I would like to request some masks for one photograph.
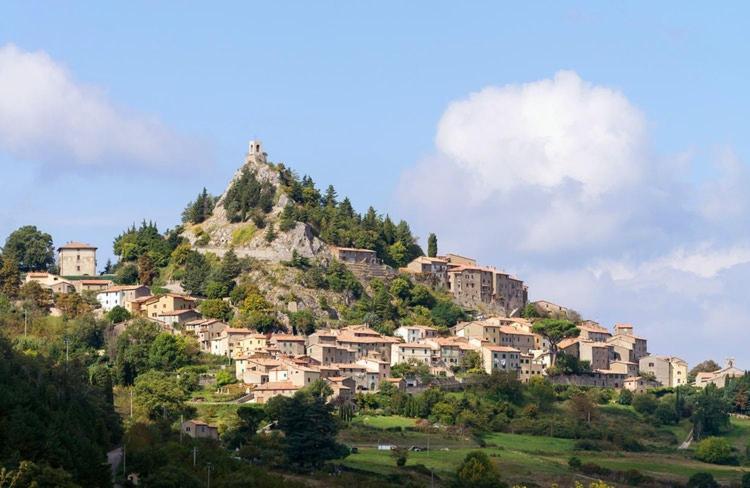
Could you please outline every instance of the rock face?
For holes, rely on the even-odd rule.
[[[285,232],[280,232],[278,224],[279,216],[290,199],[283,191],[278,170],[273,164],[267,162],[259,142],[252,141],[244,163],[235,173],[224,192],[217,201],[212,216],[199,225],[187,226],[183,234],[198,252],[211,252],[221,257],[232,246],[239,257],[251,257],[266,261],[277,262],[291,260],[294,250],[301,256],[311,258],[330,258],[331,254],[326,244],[313,235],[311,227],[307,224],[298,222],[294,227]],[[266,228],[258,229],[251,221],[235,223],[228,220],[224,204],[228,191],[241,176],[245,168],[254,171],[258,180],[272,184],[276,189],[275,202],[271,211],[266,216]],[[269,244],[265,237],[267,227],[273,223],[276,236]]]

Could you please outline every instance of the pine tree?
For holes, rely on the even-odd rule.
[[[15,260],[11,257],[6,257],[0,261],[0,294],[4,295],[9,298],[15,298],[19,291],[21,283],[20,272]]]

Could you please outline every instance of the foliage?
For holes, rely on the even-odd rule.
[[[117,339],[114,365],[116,382],[126,385],[133,384],[136,376],[146,371],[149,367],[150,347],[160,332],[159,326],[151,321],[140,319],[132,322]]]
[[[658,406],[658,402],[655,396],[649,393],[640,393],[633,396],[632,405],[634,410],[642,414],[647,415],[653,414],[656,410]]]
[[[397,363],[391,367],[391,376],[394,377],[399,378],[418,377],[424,380],[428,379],[430,375],[430,369],[428,365],[415,359],[410,359],[409,361]]]
[[[533,332],[541,335],[550,343],[550,352],[552,356],[552,363],[554,366],[558,349],[558,344],[564,339],[578,336],[581,330],[572,322],[568,320],[558,319],[544,319],[535,322],[532,328]]]
[[[395,224],[387,214],[384,218],[371,207],[362,215],[355,212],[349,199],[345,198],[338,202],[334,188],[329,186],[323,197],[310,177],[305,176],[301,179],[285,166],[279,164],[279,175],[284,189],[291,199],[281,214],[280,227],[283,231],[291,228],[295,221],[306,223],[312,227],[314,233],[326,243],[338,246],[371,249],[375,251],[379,259],[394,267],[401,267],[423,253],[405,220]]]
[[[521,313],[522,317],[529,319],[535,318],[539,318],[542,316],[538,312],[536,306],[532,303],[527,303],[524,307]]]
[[[151,285],[153,281],[158,275],[158,269],[156,268],[152,259],[148,254],[143,254],[137,259],[138,277],[139,284],[147,285]]]
[[[179,368],[187,364],[189,359],[188,349],[185,338],[167,333],[159,333],[150,345],[148,353],[148,367],[164,371],[171,371]]]
[[[284,434],[284,451],[289,464],[305,469],[320,467],[326,460],[344,457],[348,451],[346,447],[337,443],[338,424],[333,415],[333,405],[327,402],[326,397],[332,392],[324,381],[321,380],[297,392],[292,397],[276,396],[267,403],[266,411],[269,418],[277,421],[278,427]]]
[[[728,465],[738,464],[737,456],[734,453],[731,444],[725,439],[717,437],[708,437],[697,443],[694,455],[696,459],[708,463],[715,464]]]
[[[256,233],[258,228],[255,223],[249,223],[232,231],[232,239],[231,241],[233,246],[242,246],[248,244],[252,240]]]
[[[138,268],[135,264],[131,263],[124,263],[119,265],[116,272],[114,280],[117,284],[124,285],[130,285],[137,284],[138,280],[139,272]]]
[[[712,474],[703,472],[699,472],[692,475],[689,479],[687,484],[687,488],[719,488],[720,484],[715,480]]]
[[[618,403],[622,405],[631,405],[634,397],[632,391],[626,389],[622,389],[620,392],[618,399]]]
[[[191,294],[204,296],[206,284],[211,273],[211,265],[204,255],[195,251],[190,251],[185,262],[185,272],[181,282],[182,287]]]
[[[131,315],[127,309],[121,306],[117,305],[110,310],[107,314],[107,319],[112,323],[120,323],[130,319]]]
[[[309,335],[314,333],[316,329],[316,323],[314,315],[308,310],[300,310],[300,311],[289,313],[290,324],[293,328],[293,332],[305,335]]]
[[[226,211],[228,219],[232,222],[243,222],[252,218],[255,220],[260,215],[269,213],[272,209],[276,189],[270,182],[258,180],[256,171],[245,168],[239,178],[234,181],[227,192],[223,205]]]
[[[113,248],[114,254],[120,258],[119,266],[128,262],[135,262],[142,256],[148,254],[155,267],[162,267],[167,265],[171,254],[179,244],[183,242],[176,231],[168,232],[163,235],[159,232],[155,223],[144,220],[138,228],[134,224],[115,238]]]
[[[9,298],[15,298],[19,292],[21,282],[19,269],[14,258],[7,256],[9,257],[0,258],[0,294],[1,294]]]
[[[695,379],[698,373],[705,372],[713,372],[717,371],[721,368],[719,364],[715,361],[711,359],[707,359],[699,363],[690,370],[688,376],[688,382],[692,383]]]
[[[729,405],[723,397],[721,392],[713,385],[707,385],[700,393],[692,397],[692,420],[695,439],[701,439],[706,436],[719,435],[729,429]]]
[[[201,302],[198,307],[201,314],[206,318],[213,318],[227,321],[231,319],[233,312],[231,305],[227,301],[217,298],[215,299],[208,299]]]
[[[438,244],[437,237],[434,233],[430,233],[428,237],[428,253],[427,253],[429,257],[436,257],[438,252]]]
[[[217,198],[210,195],[204,187],[201,193],[197,196],[195,200],[188,203],[182,214],[182,223],[188,223],[199,224],[206,220],[212,214]]]
[[[44,271],[54,264],[54,254],[53,241],[50,235],[39,230],[34,225],[26,225],[14,231],[7,237],[3,250],[3,257],[14,261],[21,272],[36,271]]]
[[[135,379],[133,397],[134,404],[140,415],[144,416],[151,420],[173,420],[186,411],[185,403],[189,396],[173,375],[162,371],[151,370],[140,375]]]
[[[25,308],[29,305],[34,309],[41,311],[44,313],[48,313],[54,302],[54,298],[51,290],[43,287],[36,281],[29,281],[21,286],[18,297],[25,302]],[[0,290],[2,290],[2,284],[0,284]]]
[[[225,386],[231,384],[237,383],[237,380],[234,374],[226,370],[222,370],[217,372],[215,377],[216,379],[216,384],[218,387]]]
[[[498,487],[508,486],[500,482],[498,473],[487,455],[480,451],[471,451],[465,458],[459,466],[456,472],[456,478],[453,486],[465,488],[500,488]]]
[[[121,431],[118,418],[102,390],[88,383],[86,373],[74,359],[64,366],[45,356],[31,357],[13,352],[6,338],[0,336],[0,425],[0,464],[19,471],[21,479],[58,479],[61,486],[73,486],[65,473],[51,469],[47,465],[61,468],[71,475],[75,483],[84,486],[108,486],[110,477],[109,467],[105,463],[108,447],[118,441]],[[27,460],[38,464],[15,467],[20,460]],[[36,486],[22,483],[18,486]]]
[[[409,452],[406,448],[400,447],[392,448],[390,453],[395,462],[398,467],[402,467],[406,464]]]
[[[80,317],[92,311],[91,306],[82,296],[74,292],[58,294],[55,297],[55,305],[62,313],[65,318],[75,318]]]

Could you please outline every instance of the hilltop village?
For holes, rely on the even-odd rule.
[[[58,481],[49,486],[107,486],[111,477],[122,486],[202,486],[196,477],[216,476],[215,486],[287,486],[305,473],[323,477],[325,487],[364,482],[382,486],[505,486],[495,468],[500,465],[519,486],[575,486],[569,483],[599,479],[641,486],[677,486],[706,463],[737,464],[746,457],[737,446],[744,441],[742,418],[750,413],[750,376],[729,358],[723,366],[709,360],[691,367],[673,350],[655,350],[631,323],[601,324],[568,307],[543,300],[529,301],[529,286],[517,276],[459,253],[440,252],[437,235],[429,234],[423,250],[407,223],[369,209],[361,215],[329,185],[324,191],[283,164],[269,162],[260,141],[251,141],[244,162],[220,196],[203,189],[185,208],[180,225],[162,232],[153,221],[127,227],[112,243],[117,262],[99,263],[96,246],[77,240],[54,247],[52,236],[29,224],[7,237],[0,260],[0,351],[7,374],[0,375],[0,414],[0,455],[20,475],[41,470]],[[649,474],[618,468],[620,454],[648,456]],[[686,472],[672,473],[673,462],[690,465]],[[52,428],[14,429],[35,423],[49,423]],[[723,451],[723,458],[701,452],[704,447]],[[727,480],[737,480],[738,470],[722,473]],[[50,463],[25,465],[17,459]],[[48,445],[65,446],[49,454]],[[652,457],[666,455],[659,466]],[[64,483],[72,475],[80,484]],[[409,455],[421,462],[407,464]]]

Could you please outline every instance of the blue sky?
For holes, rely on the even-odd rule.
[[[397,217],[407,217],[419,236],[436,230],[444,250],[457,250],[518,273],[529,282],[532,297],[563,301],[606,325],[629,320],[652,340],[654,352],[680,354],[690,361],[733,355],[749,364],[747,307],[740,291],[750,282],[750,238],[746,230],[750,206],[745,190],[749,145],[744,117],[750,110],[746,87],[750,73],[746,3],[690,5],[683,2],[538,2],[521,6],[496,2],[346,2],[228,3],[217,9],[204,4],[135,2],[125,5],[38,3],[6,4],[0,17],[0,188],[0,241],[17,226],[32,223],[53,234],[56,244],[75,239],[99,245],[101,262],[111,253],[111,239],[131,222],[152,218],[163,228],[177,224],[183,205],[204,186],[218,194],[241,161],[249,138],[262,138],[270,157],[311,175],[322,186],[332,183],[362,211],[370,204]],[[745,344],[720,341],[723,333],[745,338]]]

